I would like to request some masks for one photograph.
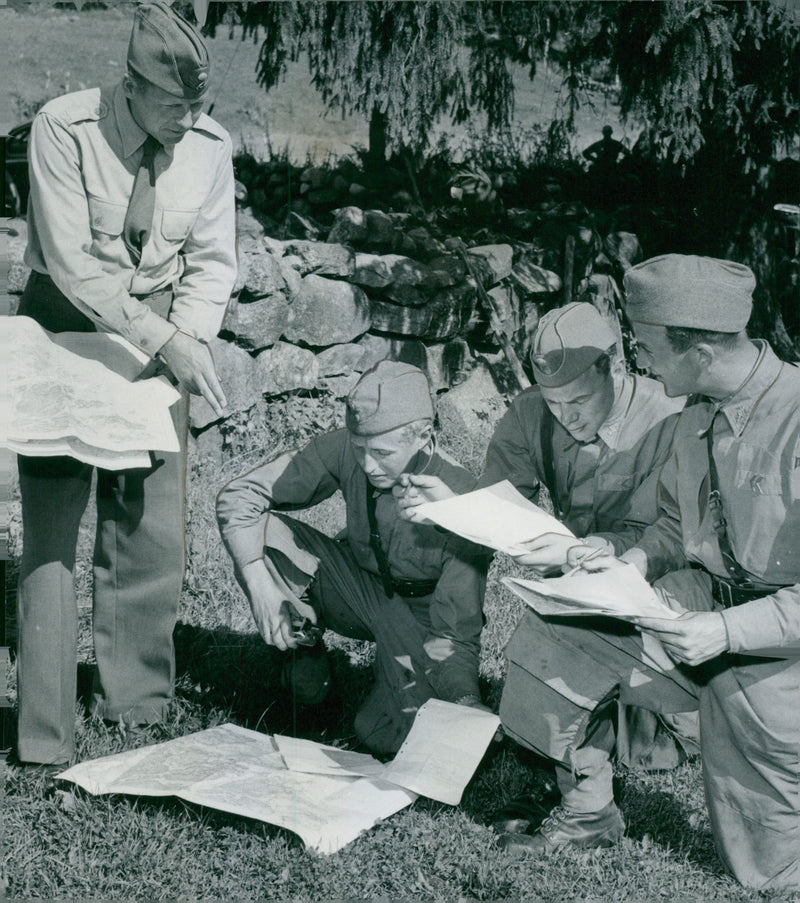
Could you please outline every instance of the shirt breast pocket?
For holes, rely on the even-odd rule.
[[[599,473],[596,476],[596,484],[598,489],[607,492],[617,492],[632,491],[637,484],[642,481],[637,474]]]
[[[199,209],[184,210],[174,209],[164,209],[161,218],[161,234],[166,241],[181,243],[186,239],[197,217]]]
[[[736,471],[736,484],[738,493],[748,496],[779,496],[783,495],[782,477],[780,473],[765,468],[760,470],[740,469]]]
[[[111,202],[95,196],[88,195],[88,204],[91,229],[93,233],[99,233],[106,236],[116,237],[122,234],[127,210],[127,205]]]

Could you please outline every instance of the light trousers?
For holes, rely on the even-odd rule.
[[[744,885],[762,889],[800,888],[800,660],[724,654],[695,669],[673,664],[658,641],[611,620],[549,619],[525,617],[507,647],[509,672],[499,711],[504,729],[520,743],[556,761],[564,805],[579,812],[596,811],[612,798],[610,757],[614,748],[613,714],[618,701],[664,714],[689,711],[700,706],[700,749],[709,815],[717,851],[729,870]],[[671,573],[656,584],[657,591],[693,610],[713,609],[709,576],[699,569]]]

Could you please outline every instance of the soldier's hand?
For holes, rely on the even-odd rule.
[[[208,345],[178,330],[160,350],[161,355],[178,381],[189,393],[202,396],[207,402],[218,417],[223,417],[226,400],[216,369],[210,349]]]
[[[658,638],[668,653],[675,661],[695,666],[716,657],[729,649],[729,641],[723,617],[720,612],[687,611],[674,620],[655,618],[637,618],[635,622],[641,629],[645,630]]]
[[[438,477],[426,474],[401,474],[392,491],[395,498],[400,516],[404,519],[417,523],[430,524],[430,520],[424,517],[416,510],[418,506],[426,502],[437,501],[453,497],[457,495]]]
[[[583,558],[594,550],[575,537],[551,532],[521,543],[510,549],[505,550],[518,563],[534,569],[537,574],[543,575],[553,572],[568,563],[570,552]]]
[[[312,607],[300,599],[285,583],[279,585],[260,559],[246,565],[241,572],[241,582],[249,601],[255,622],[264,641],[282,651],[296,647],[292,621],[292,610],[296,611],[300,616],[309,618],[315,624],[317,620],[316,613]]]
[[[609,544],[607,548],[594,542],[595,537],[588,537],[583,545],[574,546],[568,552],[565,566],[567,571],[579,566],[582,570],[592,574],[626,566],[627,562],[615,556]]]

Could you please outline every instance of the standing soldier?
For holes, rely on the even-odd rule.
[[[136,724],[163,719],[174,684],[173,632],[185,563],[184,530],[185,447],[189,393],[202,395],[219,414],[226,403],[207,343],[218,331],[235,278],[234,196],[230,137],[201,111],[209,83],[209,58],[200,32],[160,0],[137,8],[123,81],[110,89],[91,89],[59,97],[44,106],[33,121],[29,152],[31,186],[26,263],[33,269],[18,310],[51,331],[111,332],[122,336],[169,368],[185,392],[172,411],[182,451],[158,455],[149,469],[97,472],[98,525],[95,545],[93,627],[97,667],[90,710],[104,719]],[[24,544],[20,575],[18,688],[20,760],[27,763],[65,764],[73,754],[77,618],[73,579],[78,528],[89,497],[93,468],[71,458],[19,458]]]

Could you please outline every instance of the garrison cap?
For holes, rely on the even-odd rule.
[[[382,434],[417,420],[433,419],[434,413],[428,380],[423,371],[410,364],[383,359],[365,372],[351,391],[347,399],[346,412],[346,426],[353,435],[372,436]]]
[[[650,259],[634,266],[625,273],[624,282],[627,297],[626,312],[630,319],[645,324],[691,328],[718,332],[737,333],[746,328],[752,308],[752,296],[756,283],[755,276],[749,267],[735,262],[692,255],[669,254]]]
[[[541,318],[533,340],[530,358],[533,371],[537,384],[546,388],[560,387],[581,376],[617,342],[617,336],[601,314],[591,303],[575,302],[548,312]]]
[[[208,88],[210,68],[208,54],[204,39],[197,29],[163,0],[154,0],[139,5],[136,11],[127,56],[128,67],[147,81],[169,93],[191,101],[201,100]]]

